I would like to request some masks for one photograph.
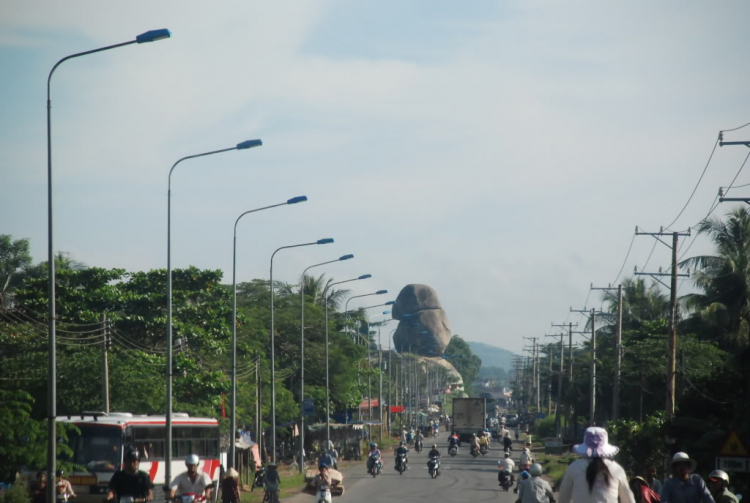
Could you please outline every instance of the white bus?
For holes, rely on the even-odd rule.
[[[124,449],[128,446],[135,446],[141,454],[140,470],[147,472],[154,486],[154,500],[163,500],[163,488],[165,475],[165,446],[166,416],[135,415],[130,413],[99,413],[91,415],[84,415],[57,417],[58,422],[74,424],[81,432],[70,434],[67,444],[73,452],[71,460],[79,469],[66,475],[78,496],[77,503],[101,503],[106,497],[109,482],[114,472],[122,468]],[[206,472],[214,482],[218,482],[222,466],[226,459],[226,453],[220,453],[220,440],[219,425],[217,419],[192,417],[183,413],[172,413],[173,441],[171,473],[172,478],[186,470],[184,461],[188,454],[196,454],[200,456],[199,470]]]

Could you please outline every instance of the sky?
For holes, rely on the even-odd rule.
[[[524,338],[552,333],[550,324],[579,320],[568,310],[601,306],[601,296],[588,290],[629,276],[635,266],[647,270],[669,267],[670,251],[647,236],[632,237],[636,226],[650,232],[669,225],[688,201],[721,131],[750,123],[747,2],[647,1],[612,2],[383,0],[377,2],[327,1],[102,1],[0,0],[0,233],[30,239],[34,262],[47,259],[46,78],[55,62],[66,55],[127,41],[150,29],[170,28],[172,39],[125,47],[68,61],[57,69],[52,80],[54,248],[90,266],[146,270],[166,267],[168,170],[178,159],[260,137],[263,147],[182,162],[172,176],[172,266],[220,269],[231,283],[233,225],[240,213],[306,194],[310,201],[248,215],[238,223],[237,281],[268,277],[270,256],[276,248],[333,236],[335,244],[284,250],[275,259],[275,278],[294,283],[305,268],[352,252],[356,259],[311,270],[342,280],[368,273],[374,278],[349,284],[356,295],[388,288],[391,301],[407,283],[427,284],[436,289],[456,335],[521,352]],[[729,186],[749,152],[742,146],[717,147],[693,198],[672,228],[683,231],[706,217],[720,186]],[[707,237],[687,238],[688,256],[712,252]],[[725,140],[750,140],[750,127],[725,133]],[[738,175],[734,185],[750,184],[750,167]],[[732,208],[724,202],[711,215],[720,217]],[[750,187],[733,189],[730,196],[750,195]],[[369,299],[356,299],[350,306],[366,306]]]

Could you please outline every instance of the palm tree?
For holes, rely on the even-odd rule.
[[[695,269],[692,282],[704,293],[694,293],[686,295],[681,298],[687,307],[712,326],[719,329],[726,341],[737,347],[746,348],[750,345],[750,213],[744,208],[738,208],[728,213],[726,221],[718,219],[705,220],[699,225],[698,234],[709,234],[716,247],[717,254],[692,257],[680,263],[680,267]]]
[[[666,295],[658,287],[654,282],[649,287],[642,278],[628,278],[623,280],[623,323],[632,328],[637,328],[645,321],[654,321],[667,315],[669,306],[669,301]],[[609,312],[617,314],[617,298],[607,291],[604,296],[609,305]]]
[[[324,298],[324,293],[328,298],[327,300],[329,309],[334,310],[340,309],[343,300],[349,292],[349,290],[341,289],[331,289],[330,285],[335,282],[333,278],[325,279],[325,274],[322,274],[318,277],[305,275],[303,282],[303,287],[305,296],[310,297],[314,303],[324,307],[326,301]]]

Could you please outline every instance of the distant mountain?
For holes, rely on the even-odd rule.
[[[477,342],[467,341],[473,353],[480,357],[482,361],[482,367],[492,367],[492,366],[504,368],[506,371],[510,372],[512,365],[512,360],[515,355],[515,353],[502,348],[483,343]]]

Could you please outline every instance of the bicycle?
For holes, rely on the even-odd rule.
[[[263,503],[279,503],[279,497],[277,489],[270,488],[266,488],[264,494]]]

